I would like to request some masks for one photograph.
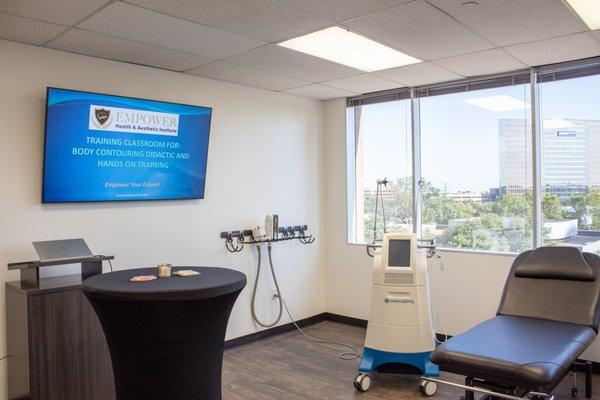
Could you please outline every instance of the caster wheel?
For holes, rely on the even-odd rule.
[[[369,390],[371,386],[371,379],[369,375],[364,373],[360,373],[355,377],[354,382],[354,386],[357,391],[361,392],[365,392]]]
[[[438,387],[437,383],[429,381],[423,380],[421,380],[418,385],[420,392],[424,395],[428,397],[434,396],[437,392]]]

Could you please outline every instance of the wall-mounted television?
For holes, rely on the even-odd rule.
[[[208,148],[212,108],[56,88],[47,88],[47,97],[42,202],[48,203],[149,200],[196,199],[204,198]]]

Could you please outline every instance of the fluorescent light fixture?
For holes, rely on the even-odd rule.
[[[364,71],[370,72],[402,66],[422,62],[420,60],[364,37],[339,27],[331,27],[286,41],[278,44],[281,46],[328,60]]]
[[[600,1],[596,0],[565,0],[566,2],[576,14],[580,15],[579,16],[589,28],[593,30],[600,29]]]
[[[491,111],[496,112],[512,111],[528,109],[530,106],[526,103],[513,97],[506,95],[497,95],[493,96],[489,96],[463,100],[463,102]]]

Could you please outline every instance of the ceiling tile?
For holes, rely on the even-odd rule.
[[[302,9],[325,18],[338,22],[344,21],[369,14],[409,2],[414,0],[371,0],[367,1],[345,0],[281,0],[282,2]]]
[[[109,1],[107,0],[79,0],[75,1],[63,0],[0,0],[0,12],[4,12],[34,19],[66,25],[71,25],[80,21],[85,17]]]
[[[239,53],[265,44],[264,42],[187,21],[123,3],[115,3],[104,9],[81,24],[81,28],[136,41],[147,44],[216,59]]]
[[[17,16],[0,13],[0,38],[20,42],[36,45],[41,45],[59,34],[68,27],[34,20]]]
[[[362,71],[316,57],[275,45],[270,45],[228,58],[227,61],[237,64],[296,78],[316,82],[327,81],[354,75],[362,74]]]
[[[450,71],[461,75],[470,77],[474,76],[492,74],[516,70],[526,68],[526,65],[520,62],[502,49],[493,49],[480,52],[473,53],[435,60],[434,63]]]
[[[494,47],[492,44],[470,31],[454,19],[422,0],[419,0],[354,20],[343,24],[349,28],[402,51],[410,55],[424,60],[428,60],[477,51]]]
[[[580,32],[588,30],[581,20],[566,7],[561,0],[477,0],[478,5],[464,0],[427,0],[433,4],[443,10],[486,38],[501,46],[528,42]]]
[[[572,35],[566,36],[518,45],[505,47],[506,51],[526,64],[530,66],[535,66],[585,58],[600,55],[600,45],[593,37],[591,33],[581,33]]]
[[[396,82],[385,79],[372,74],[363,74],[321,83],[324,85],[340,89],[358,93],[367,93],[397,88],[402,86]]]
[[[186,71],[186,73],[213,79],[237,83],[258,88],[269,90],[279,91],[309,84],[309,82],[262,71],[247,67],[221,61],[218,61]]]
[[[270,42],[275,42],[297,36],[332,24],[331,22],[299,9],[285,5],[274,0],[176,0],[172,1],[156,0],[128,0],[128,2],[178,17]]]
[[[212,61],[203,57],[151,46],[135,42],[78,29],[72,29],[51,42],[46,46],[55,49],[102,58],[144,65],[177,71],[186,70]]]
[[[461,76],[451,72],[429,62],[425,62],[402,67],[385,70],[374,73],[381,77],[398,82],[406,86],[411,86],[411,87],[436,83],[441,82],[454,80],[463,78]]]
[[[319,100],[325,100],[337,98],[341,98],[356,95],[357,93],[350,92],[339,89],[333,88],[328,86],[317,84],[308,85],[283,91],[282,92],[298,96],[311,98]]]

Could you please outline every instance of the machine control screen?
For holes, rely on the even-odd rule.
[[[393,240],[389,240],[388,267],[411,267],[411,240]]]

